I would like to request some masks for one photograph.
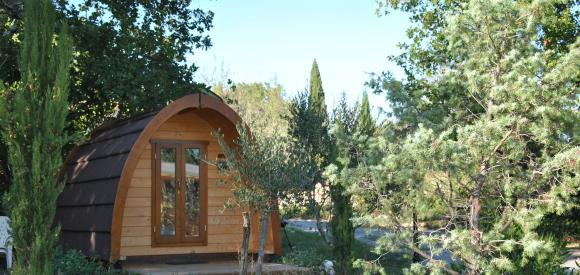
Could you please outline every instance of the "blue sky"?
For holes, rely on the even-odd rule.
[[[358,99],[365,88],[364,83],[368,78],[368,73],[390,70],[399,78],[403,72],[393,64],[387,61],[387,56],[398,53],[397,43],[405,41],[405,31],[409,25],[406,14],[392,13],[387,16],[378,17],[375,12],[377,3],[372,0],[298,0],[294,1],[222,0],[214,1],[200,0],[192,6],[215,11],[214,28],[209,32],[214,46],[206,52],[198,51],[188,60],[196,63],[200,68],[197,74],[197,80],[211,83],[229,78],[236,82],[268,82],[282,84],[288,97],[306,88],[312,62],[316,58],[320,69],[327,102],[331,109],[343,91],[347,93],[347,97],[351,102]],[[376,116],[378,108],[387,106],[382,96],[371,96],[371,102]]]

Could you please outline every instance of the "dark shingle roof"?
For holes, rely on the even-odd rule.
[[[95,130],[90,140],[77,148],[68,160],[65,169],[66,185],[59,199],[55,222],[61,226],[61,241],[63,246],[79,249],[86,255],[108,259],[111,252],[111,219],[119,180],[126,160],[134,144],[143,130],[157,113],[153,112],[129,119],[110,123]]]

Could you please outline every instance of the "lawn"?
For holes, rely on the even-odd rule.
[[[286,230],[288,238],[283,234],[282,236],[283,248],[283,255],[274,258],[275,262],[290,264],[308,267],[319,267],[324,260],[333,260],[332,247],[325,244],[318,233],[310,232],[306,232],[296,228],[288,226]],[[380,263],[388,274],[402,274],[402,269],[410,265],[410,255],[391,253],[382,257]],[[357,240],[353,247],[353,254],[355,259],[373,260],[379,256],[372,252],[373,248]],[[291,249],[288,243],[289,239],[293,247]]]

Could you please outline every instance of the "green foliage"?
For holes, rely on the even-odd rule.
[[[333,204],[332,213],[331,226],[334,240],[333,245],[334,258],[338,264],[340,274],[351,274],[352,270],[352,245],[355,239],[354,237],[355,229],[351,220],[353,213],[350,194],[346,194],[345,187],[340,184],[332,187],[330,191]]]
[[[371,115],[369,101],[367,92],[364,92],[361,102],[360,110],[360,114],[358,120],[358,124],[357,129],[360,134],[370,137],[374,135],[376,128],[376,124],[374,120]]]
[[[54,264],[55,268],[55,273],[60,274],[75,275],[94,274],[92,275],[121,274],[126,274],[126,272],[106,266],[94,259],[87,259],[85,255],[81,252],[76,250],[65,250],[59,246],[56,251]]]
[[[300,93],[291,101],[289,121],[289,136],[296,142],[304,145],[316,167],[314,176],[303,196],[299,196],[304,199],[304,203],[317,221],[317,226],[320,236],[324,241],[329,242],[321,222],[322,218],[322,213],[326,212],[328,204],[328,193],[329,187],[322,175],[324,168],[329,162],[332,155],[332,148],[328,133],[328,117],[319,69],[316,60],[314,60],[311,71],[310,86],[308,91]]]
[[[333,246],[334,260],[335,258],[341,274],[351,274],[352,270],[352,246],[355,240],[354,235],[354,226],[351,220],[353,216],[353,210],[351,194],[346,192],[352,183],[352,178],[347,176],[343,173],[338,176],[334,176],[327,172],[325,175],[331,184],[330,189],[330,194],[332,202],[332,218],[330,222],[334,241]],[[351,134],[355,132],[359,116],[355,108],[351,108],[347,105],[344,93],[338,106],[333,112],[333,117],[331,135],[333,141],[337,145],[334,150],[333,163],[327,171],[337,170],[341,169],[345,170],[356,165],[356,148],[352,147],[348,140]]]
[[[319,267],[324,260],[332,259],[333,255],[332,249],[324,242],[320,238],[317,234],[310,232],[305,232],[299,229],[291,227],[286,227],[287,236],[292,244],[292,248],[289,247],[287,242],[286,235],[283,235],[283,252],[284,254],[273,260],[277,262],[308,267]]]
[[[265,127],[258,127],[250,134],[249,130],[245,125],[239,124],[237,128],[239,136],[232,144],[227,142],[222,135],[218,132],[218,143],[226,158],[227,165],[221,169],[226,175],[231,187],[233,197],[228,199],[225,206],[229,208],[233,207],[251,210],[261,215],[261,220],[258,259],[256,269],[257,274],[261,273],[265,246],[271,212],[277,210],[276,201],[295,197],[300,195],[310,183],[314,175],[315,169],[308,153],[302,144],[296,143],[283,135],[264,133]]]
[[[333,248],[327,245],[316,233],[310,232],[305,232],[297,228],[289,226],[286,229],[288,238],[292,244],[292,248],[288,245],[286,237],[283,235],[283,255],[274,258],[274,262],[317,268],[326,260],[334,259]],[[406,255],[393,253],[382,255],[378,255],[373,252],[371,247],[357,240],[353,240],[351,247],[351,252],[355,258],[371,261],[378,260],[373,264],[382,266],[387,272],[387,274],[401,274],[404,267],[408,265],[408,260]],[[361,274],[362,268],[354,270],[351,270],[349,274]],[[366,266],[366,262],[359,263]],[[336,264],[335,268],[339,268]]]
[[[331,221],[333,235],[335,240],[334,246],[335,256],[343,274],[350,274],[352,266],[352,256],[351,245],[354,241],[353,208],[370,210],[372,202],[376,200],[375,192],[361,192],[357,194],[353,193],[353,187],[358,186],[370,185],[371,178],[366,172],[365,154],[372,150],[368,146],[370,141],[374,139],[374,134],[376,127],[370,113],[370,108],[366,92],[360,106],[356,104],[352,107],[347,104],[344,93],[338,105],[334,110],[331,125],[331,139],[335,146],[332,162],[326,169],[325,176],[331,184],[330,192],[333,203],[332,211],[333,217]]]
[[[558,227],[554,223],[569,224],[570,219],[574,220],[579,187],[578,130],[578,94],[580,43],[576,36],[579,26],[576,2],[563,1],[534,1],[528,2],[496,1],[414,2],[382,1],[379,10],[394,8],[409,12],[415,25],[408,31],[410,42],[402,45],[403,54],[390,58],[404,68],[407,77],[397,81],[387,72],[368,82],[378,92],[384,92],[391,105],[394,121],[374,145],[383,155],[377,159],[375,153],[365,157],[366,162],[372,165],[369,174],[373,176],[372,188],[378,195],[378,212],[362,214],[360,221],[371,225],[392,226],[399,232],[383,243],[415,246],[406,239],[411,232],[404,222],[409,220],[409,206],[417,207],[424,216],[445,217],[447,223],[434,234],[421,236],[421,241],[434,255],[449,250],[460,262],[456,265],[429,259],[431,271],[467,270],[470,274],[495,273],[558,272],[565,234],[554,234]],[[389,246],[378,244],[378,249],[390,250]],[[555,32],[554,24],[560,24],[561,29]],[[370,189],[362,185],[360,192]]]
[[[70,111],[68,120],[72,122],[69,131],[86,134],[107,119],[129,117],[137,113],[152,111],[164,106],[170,101],[197,91],[208,92],[207,86],[193,82],[193,74],[198,67],[187,62],[186,57],[198,50],[206,49],[211,46],[211,41],[206,32],[211,29],[214,13],[192,8],[192,1],[168,1],[126,2],[93,0],[73,1],[55,0],[61,18],[66,21],[75,45],[74,60],[71,72],[71,82],[69,98]],[[14,70],[16,59],[10,56],[18,46],[22,36],[21,19],[18,11],[12,12],[11,7],[18,7],[21,0],[0,3],[0,30],[7,29],[0,38],[0,44],[3,59],[0,63],[0,79],[7,83],[11,84],[18,80],[18,71]]]
[[[310,113],[318,119],[316,122],[321,124],[323,128],[328,127],[328,117],[324,94],[320,72],[316,60],[314,60],[312,66],[310,76],[310,81],[308,101],[308,106]]]
[[[226,167],[220,171],[228,176],[229,181],[232,185],[234,196],[227,204],[231,207],[248,207],[259,212],[263,210],[272,210],[272,198],[283,199],[305,189],[304,185],[312,179],[314,171],[308,154],[301,144],[295,143],[282,135],[270,135],[258,130],[265,128],[257,128],[251,134],[246,126],[238,125],[239,136],[232,144],[225,141],[222,135],[218,133],[218,142],[226,157]]]
[[[61,13],[71,28],[76,47],[75,52],[75,60],[71,74],[72,80],[70,99],[71,104],[69,120],[74,122],[74,130],[86,133],[109,118],[126,118],[138,113],[152,111],[164,106],[170,101],[197,91],[208,92],[206,86],[193,82],[193,74],[197,68],[186,61],[186,57],[198,49],[206,49],[211,46],[211,41],[205,33],[212,27],[213,13],[191,8],[193,1],[163,1],[129,2],[84,0],[75,2],[58,1]]]
[[[282,87],[278,84],[273,85],[266,83],[237,83],[233,85],[226,86],[219,84],[213,87],[213,91],[224,99],[241,117],[243,121],[253,129],[257,127],[266,127],[260,131],[270,135],[277,134],[285,135],[288,130],[288,121],[287,119],[290,115],[290,104],[285,100]]]
[[[12,184],[4,202],[10,217],[16,257],[14,272],[18,274],[48,274],[53,272],[54,248],[58,239],[58,228],[52,228],[57,198],[62,188],[57,179],[62,162],[61,153],[68,140],[65,130],[68,107],[67,100],[69,85],[69,68],[72,56],[72,42],[65,25],[55,40],[54,34],[56,13],[50,0],[35,1],[29,0],[24,3],[24,29],[19,57],[20,81],[12,84],[9,88],[1,87],[0,108],[0,126],[3,142],[7,145],[8,163],[12,173]]]
[[[326,108],[325,98],[317,62],[314,60],[311,71],[310,86],[307,93],[299,93],[292,101],[290,109],[291,113],[289,125],[289,133],[293,138],[307,146],[313,153],[319,169],[314,184],[321,181],[321,176],[322,170],[328,163],[331,149],[328,133],[328,114]]]
[[[95,128],[107,120],[130,117],[139,113],[157,110],[171,101],[190,93],[201,92],[210,93],[207,86],[193,82],[193,75],[197,68],[187,60],[187,56],[211,46],[211,41],[206,32],[212,28],[213,12],[193,8],[192,0],[176,1],[119,1],[91,0],[73,1],[60,0],[54,1],[57,5],[58,15],[67,25],[75,46],[72,65],[70,87],[68,96],[69,106],[67,133],[74,139],[71,143],[77,143],[84,138]],[[22,20],[22,0],[0,1],[0,81],[12,87],[20,78],[17,59],[17,52],[23,37]],[[9,183],[6,154],[0,154],[0,178],[2,182]],[[0,152],[5,151],[5,144],[0,143]],[[64,151],[70,150],[70,143]]]

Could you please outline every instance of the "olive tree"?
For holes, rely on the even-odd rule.
[[[261,275],[267,233],[271,214],[277,214],[277,200],[287,197],[299,195],[304,189],[314,176],[316,166],[314,162],[301,144],[294,142],[284,135],[276,134],[266,134],[258,129],[265,129],[255,126],[256,132],[250,133],[249,129],[241,124],[237,126],[239,137],[232,143],[225,142],[224,136],[218,133],[218,142],[225,156],[225,165],[221,165],[221,169],[227,176],[228,182],[231,186],[234,196],[226,202],[226,207],[239,207],[249,208],[252,212],[260,214],[260,226],[258,259],[255,272]]]

